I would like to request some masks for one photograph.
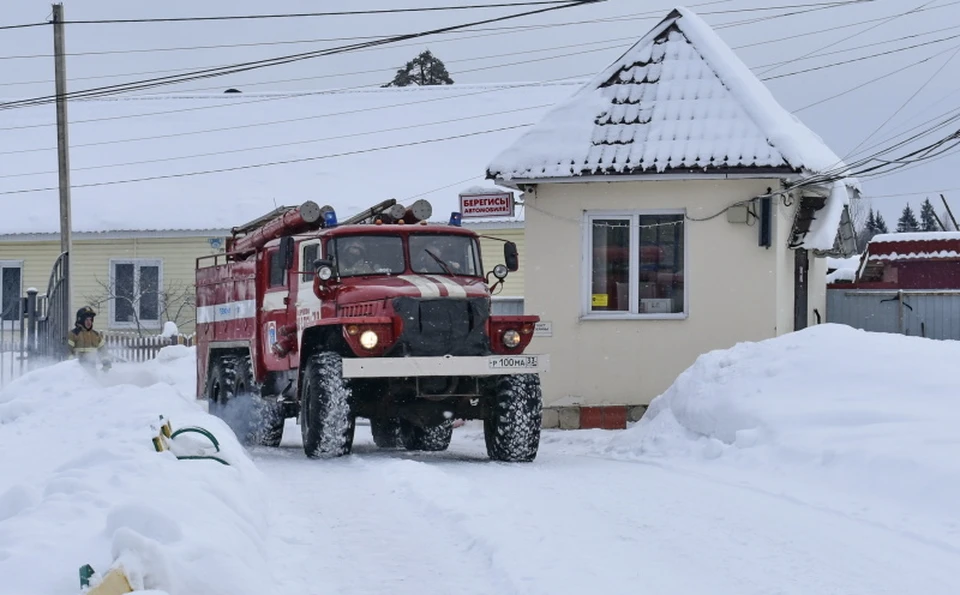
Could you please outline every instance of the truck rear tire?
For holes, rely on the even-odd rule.
[[[223,420],[234,432],[239,442],[245,446],[264,446],[277,447],[281,442],[285,420],[279,407],[274,403],[263,399],[260,394],[260,388],[254,381],[250,355],[230,355],[218,357],[215,361],[209,376],[207,393],[209,413]]]
[[[304,452],[309,458],[332,458],[346,455],[351,452],[355,428],[355,418],[351,415],[350,394],[342,376],[342,361],[340,355],[332,352],[323,352],[312,356],[308,359],[304,373],[302,393],[302,422],[301,427]]]
[[[380,448],[397,448],[402,446],[399,421],[397,418],[370,418],[370,423],[371,431],[375,445]]]
[[[494,460],[508,462],[531,462],[537,457],[540,438],[542,421],[542,394],[539,376],[535,374],[519,374],[501,377],[497,380],[495,390],[490,402],[490,411],[484,422],[484,435],[488,456]]]
[[[446,420],[437,425],[418,426],[401,418],[399,426],[400,439],[405,449],[413,451],[428,451],[437,452],[446,450],[451,442],[453,427],[452,420]]]

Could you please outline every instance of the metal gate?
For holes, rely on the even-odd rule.
[[[827,289],[827,321],[848,325],[865,331],[894,333],[945,340],[960,340],[960,291],[912,290],[873,290],[841,289]]]
[[[27,295],[7,308],[0,318],[0,387],[41,364],[61,361],[67,357],[66,338],[68,322],[64,317],[69,305],[65,289],[65,276],[68,254],[61,254],[53,266],[46,293],[41,295],[34,289],[27,290]]]

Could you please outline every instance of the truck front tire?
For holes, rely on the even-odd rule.
[[[209,376],[207,393],[209,413],[223,420],[235,433],[239,442],[245,446],[280,446],[285,420],[278,406],[274,403],[263,399],[253,377],[252,365],[249,355],[229,355],[218,357],[214,362]]]
[[[330,458],[346,455],[351,452],[355,427],[355,420],[351,414],[350,401],[350,392],[346,385],[342,376],[342,359],[337,353],[324,352],[310,356],[304,372],[302,394],[302,422],[301,427],[304,452],[309,458]]]
[[[490,402],[489,412],[484,421],[484,435],[488,456],[494,460],[508,462],[531,462],[537,457],[542,421],[542,394],[539,376],[535,374],[517,374],[498,378]]]

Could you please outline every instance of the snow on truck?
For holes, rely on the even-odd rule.
[[[550,366],[547,355],[525,353],[540,317],[491,315],[491,296],[518,265],[517,245],[504,240],[504,260],[484,276],[478,234],[462,227],[455,211],[447,224],[428,223],[433,207],[422,199],[405,208],[391,199],[339,223],[334,208],[308,201],[298,207],[281,207],[231,231],[224,253],[196,259],[197,344],[197,398],[207,400],[210,412],[224,420],[246,445],[279,446],[286,418],[298,418],[305,452],[309,457],[336,457],[351,453],[357,417],[367,418],[377,447],[427,451],[444,451],[450,443],[454,419],[481,419],[489,458],[501,461],[532,461],[539,447],[542,406],[539,374]]]

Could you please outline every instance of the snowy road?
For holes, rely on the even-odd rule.
[[[868,595],[920,593],[927,595],[957,593],[960,552],[955,543],[883,527],[844,511],[737,484],[723,478],[672,469],[653,462],[616,461],[590,455],[589,443],[550,436],[542,444],[540,457],[532,465],[508,465],[488,462],[476,427],[458,429],[449,452],[425,454],[377,450],[366,426],[358,426],[354,456],[332,461],[307,461],[299,447],[299,427],[289,424],[281,450],[254,450],[255,460],[274,490],[272,541],[265,545],[283,594],[484,593],[508,594],[659,593],[674,595],[821,594]]]

